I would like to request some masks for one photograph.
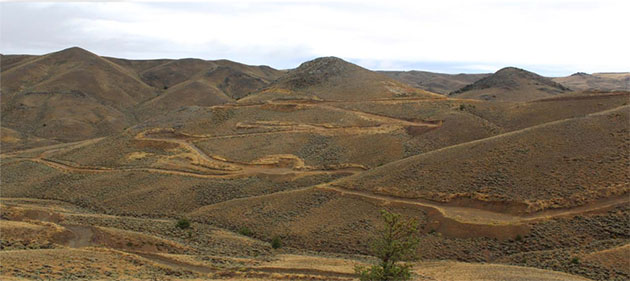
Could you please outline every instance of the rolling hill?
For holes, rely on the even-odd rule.
[[[382,74],[368,70],[335,57],[324,57],[309,61],[290,71],[260,91],[240,100],[244,102],[261,102],[267,100],[296,99],[313,100],[337,100],[356,101],[370,99],[399,98],[421,98],[434,99],[441,98],[439,95],[415,88],[392,79]]]
[[[180,59],[135,60],[101,57],[81,49],[74,48],[42,56],[2,55],[2,95],[0,232],[0,276],[4,278],[188,279],[265,280],[354,280],[353,265],[375,263],[368,244],[381,231],[380,212],[384,208],[418,220],[421,262],[412,262],[415,279],[439,280],[518,279],[526,280],[628,280],[627,255],[630,238],[630,185],[630,92],[615,90],[572,91],[551,80],[520,69],[506,68],[486,77],[421,73],[388,73],[397,79],[332,57],[315,59],[287,72],[223,60]],[[413,87],[429,86],[445,91],[472,82],[453,95],[441,95]],[[275,250],[269,242],[279,239],[283,247]],[[409,85],[396,79],[427,81]],[[620,73],[606,79],[624,79]],[[188,219],[188,228],[176,226]]]
[[[41,56],[17,55],[2,55],[2,112],[3,126],[25,135],[65,142],[105,136],[121,132],[134,124],[183,106],[207,106],[235,101],[268,84],[284,72],[264,66],[249,66],[225,60],[209,61],[194,59],[170,60],[130,60],[102,57],[76,47]],[[30,146],[8,145],[4,149],[28,148]]]
[[[522,69],[511,67],[506,67],[487,77],[481,79],[475,82],[449,94],[450,97],[478,99],[496,101],[529,101],[553,96],[570,92],[570,89],[549,79],[528,71]]]
[[[552,80],[572,89],[578,90],[605,91],[626,91],[630,90],[630,73],[596,73],[590,74],[579,72],[569,76],[553,78]]]
[[[409,198],[422,198],[440,202],[456,202],[460,200],[476,200],[490,204],[494,202],[511,202],[515,206],[522,205],[522,209],[510,210],[519,213],[533,212],[551,208],[565,208],[579,206],[599,199],[627,193],[630,179],[627,175],[630,146],[627,136],[627,125],[630,120],[628,105],[581,117],[565,119],[542,124],[480,140],[435,150],[386,165],[355,176],[346,178],[335,184],[348,189],[365,190],[374,193]],[[599,128],[594,130],[586,128]]]
[[[131,109],[140,103],[158,95],[156,91],[144,83],[134,74],[128,70],[80,48],[72,48],[38,57],[32,57],[13,67],[2,69],[2,117],[4,126],[29,135],[61,141],[73,141],[92,137],[109,135],[120,131],[138,121]]]

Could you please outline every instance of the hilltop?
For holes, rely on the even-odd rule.
[[[596,73],[590,74],[579,72],[566,77],[558,77],[551,79],[554,81],[562,84],[572,89],[578,90],[613,91],[626,91],[630,90],[630,73]]]
[[[258,102],[266,100],[283,99],[331,100],[356,100],[395,98],[426,98],[431,99],[440,98],[440,96],[429,92],[418,89],[392,79],[384,75],[358,66],[335,57],[322,57],[304,63],[295,69],[291,70],[285,75],[281,77],[257,93],[243,99],[242,102]]]
[[[73,141],[92,137],[108,135],[120,131],[138,121],[131,109],[140,103],[158,95],[157,91],[140,81],[138,77],[128,70],[85,50],[78,48],[70,48],[42,56],[24,57],[17,63],[8,68],[3,68],[1,73],[3,97],[2,102],[2,112],[3,126],[13,129],[25,134],[61,141]],[[10,55],[3,58],[11,59]]]
[[[570,92],[570,89],[549,79],[528,71],[522,69],[511,67],[506,67],[487,77],[481,79],[456,91],[450,93],[449,96],[460,98],[467,98],[496,101],[527,101],[549,97]]]
[[[75,47],[41,56],[17,55],[2,55],[2,112],[3,126],[24,135],[64,142],[106,136],[119,133],[137,123],[184,106],[208,106],[233,102],[268,84],[284,73],[266,66],[250,66],[225,60],[207,61],[196,59],[166,60],[130,60],[102,57],[81,48]],[[4,150],[33,147],[28,140],[19,145],[4,146]]]

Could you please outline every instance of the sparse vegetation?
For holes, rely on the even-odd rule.
[[[416,258],[416,252],[419,242],[417,235],[418,231],[418,222],[411,218],[405,218],[400,214],[390,212],[382,209],[381,214],[385,225],[379,237],[373,242],[372,247],[373,254],[380,259],[380,264],[369,267],[365,267],[357,266],[355,270],[360,276],[360,280],[365,281],[407,280],[411,279],[410,265],[399,263],[404,260]]]
[[[90,259],[89,271],[74,275],[69,254],[82,264],[87,253],[119,258],[118,253],[106,253],[107,248],[125,252],[128,259],[114,258],[116,262],[133,261],[140,250],[148,256],[124,266],[145,265],[144,261],[172,259],[173,269],[138,273],[137,279],[156,279],[205,277],[194,272],[220,271],[233,278],[281,276],[287,280],[298,273],[302,279],[330,279],[350,277],[353,265],[370,259],[349,260],[341,254],[363,254],[369,251],[369,235],[377,233],[372,218],[382,205],[390,208],[385,224],[407,219],[395,213],[414,216],[424,235],[418,237],[423,259],[467,262],[462,266],[491,271],[494,266],[523,273],[526,268],[505,265],[519,265],[580,275],[593,280],[630,280],[629,256],[630,208],[627,199],[628,137],[628,92],[573,93],[529,102],[491,102],[510,98],[488,88],[478,89],[477,101],[428,95],[333,58],[316,60],[290,72],[217,61],[185,60],[151,66],[152,62],[127,62],[119,68],[86,51],[68,56],[53,55],[13,64],[14,70],[2,72],[3,109],[0,218],[0,254],[10,270],[0,273],[36,279],[126,279],[125,269],[106,265],[104,275],[90,269],[101,260]],[[363,280],[401,280],[411,277],[407,261],[413,258],[414,241],[399,242],[382,232],[372,251],[382,262],[357,269]],[[520,77],[506,85],[521,88],[509,94],[535,92],[547,96],[539,78],[526,88],[518,86],[528,81],[521,71],[509,70]],[[28,263],[48,251],[30,251],[50,248],[66,265]],[[414,270],[428,279],[455,280],[425,272],[432,262],[414,263]],[[267,266],[271,260],[288,272],[258,272],[252,266]],[[76,212],[62,220],[41,210]],[[457,277],[455,262],[439,267]],[[315,252],[340,253],[334,262]],[[301,260],[305,271],[296,271],[295,260]],[[24,218],[44,218],[46,223],[34,223]],[[37,80],[37,89],[27,88]],[[490,86],[501,85],[495,78]]]

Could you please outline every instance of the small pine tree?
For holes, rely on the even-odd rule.
[[[412,259],[416,258],[416,252],[419,242],[417,235],[418,231],[418,225],[417,221],[410,218],[403,218],[402,215],[382,210],[381,213],[385,226],[379,237],[373,242],[372,247],[373,254],[380,259],[380,264],[369,267],[356,266],[355,270],[362,281],[409,280],[411,277],[411,265],[400,264],[401,260]]]

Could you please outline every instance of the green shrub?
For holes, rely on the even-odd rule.
[[[188,219],[182,218],[177,221],[176,226],[177,227],[181,229],[185,229],[189,228],[191,224],[189,220]]]
[[[522,241],[522,236],[521,235],[517,235],[515,238],[515,241],[519,242]]]
[[[280,237],[279,236],[275,236],[272,238],[271,245],[273,249],[277,249],[282,247],[282,242]]]
[[[573,257],[571,260],[571,264],[574,264],[575,265],[579,264],[579,259],[577,257]]]
[[[248,227],[244,226],[242,227],[238,230],[238,233],[245,236],[249,236],[249,237],[253,236],[253,232]]]

